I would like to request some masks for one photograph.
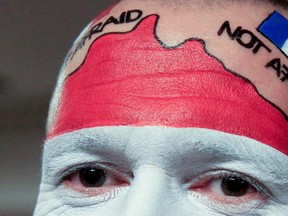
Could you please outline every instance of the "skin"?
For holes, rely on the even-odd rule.
[[[56,89],[50,110],[47,137],[44,147],[42,181],[38,200],[34,215],[38,216],[45,215],[173,215],[284,215],[288,210],[288,161],[285,140],[280,145],[280,139],[267,141],[256,136],[233,130],[233,123],[226,129],[198,127],[194,124],[176,125],[172,121],[167,124],[153,120],[113,123],[105,121],[88,126],[81,123],[79,127],[66,130],[56,130],[60,122],[66,121],[62,114],[67,109],[65,99]],[[282,64],[288,65],[288,58],[268,40],[256,30],[260,23],[275,9],[288,19],[288,13],[281,9],[271,5],[231,4],[224,7],[218,4],[208,8],[194,3],[180,5],[162,4],[156,1],[138,1],[126,0],[119,3],[87,27],[71,48],[70,53],[74,51],[85,34],[96,24],[112,15],[117,17],[124,11],[136,9],[143,11],[143,17],[153,14],[159,15],[156,32],[158,39],[168,46],[174,46],[182,43],[189,38],[197,38],[205,41],[205,50],[229,71],[248,80],[253,87],[258,99],[264,99],[263,103],[273,110],[278,118],[270,118],[264,123],[272,127],[270,131],[281,131],[280,136],[287,134],[288,93],[288,81],[282,82],[273,70],[264,67],[272,58],[281,58]],[[58,81],[68,80],[62,85],[58,85],[57,90],[62,89],[63,96],[71,79],[67,77],[80,67],[89,52],[89,47],[103,35],[113,32],[129,32],[136,26],[137,22],[118,25],[107,25],[102,32],[93,35],[80,50],[75,53],[71,60],[69,53]],[[255,54],[251,50],[244,48],[225,34],[218,36],[217,32],[226,19],[234,30],[238,25],[251,31],[271,49],[270,53],[262,48]],[[220,187],[221,181],[227,173],[233,173],[250,183],[249,190],[245,195],[238,197],[225,195]],[[97,167],[108,171],[107,180],[102,187],[85,188],[79,179],[79,169],[92,166]],[[269,116],[258,112],[257,118],[264,119]],[[217,110],[217,115],[221,116],[225,114],[225,110]],[[74,113],[73,118],[78,119],[83,113]],[[248,110],[235,111],[237,115],[248,112]],[[249,119],[245,120],[241,127],[248,126]],[[215,107],[208,105],[208,110],[215,112]],[[91,105],[91,113],[97,109]],[[221,91],[230,91],[229,86]],[[77,77],[77,72],[69,77]],[[256,119],[251,116],[252,124]],[[70,101],[77,97],[68,97]],[[156,110],[156,114],[163,112]],[[148,108],[145,113],[150,113]],[[230,86],[229,82],[224,85]]]
[[[160,127],[115,127],[99,127],[64,135],[52,139],[45,144],[43,167],[43,178],[41,194],[35,214],[40,215],[155,215],[163,214],[172,215],[282,215],[287,211],[287,178],[283,177],[283,173],[287,173],[287,156],[277,151],[251,139],[206,129],[187,128],[183,129]],[[250,192],[242,197],[225,197],[217,187],[218,183],[214,181],[215,186],[209,183],[201,184],[205,177],[209,179],[224,171],[242,173],[264,184],[270,191],[266,197],[260,192]],[[93,164],[104,167],[111,173],[116,173],[117,178],[101,188],[84,188],[79,182],[77,176],[58,185],[59,180],[69,167],[74,168],[82,165]],[[125,179],[124,183],[119,180],[120,176]],[[198,184],[202,185],[196,189],[192,188]],[[130,176],[132,171],[134,176]]]

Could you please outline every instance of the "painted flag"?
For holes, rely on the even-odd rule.
[[[262,23],[258,28],[258,31],[261,33],[273,43],[288,57],[288,20],[283,16],[279,13],[275,11],[265,20]]]
[[[160,43],[154,35],[158,17],[153,15],[146,18],[133,30],[124,34],[114,33],[106,34],[93,42],[84,61],[77,70],[66,79],[63,88],[57,115],[47,138],[49,139],[58,135],[82,129],[104,126],[164,126],[182,128],[194,127],[211,129],[252,138],[275,148],[288,155],[288,139],[287,134],[288,124],[281,112],[265,100],[255,91],[255,87],[245,79],[240,78],[229,71],[215,58],[206,53],[203,42],[193,39],[180,46],[167,48]]]

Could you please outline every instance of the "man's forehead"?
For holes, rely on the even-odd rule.
[[[251,81],[260,95],[274,104],[287,114],[288,110],[288,98],[282,96],[287,93],[288,85],[288,59],[281,53],[281,49],[275,49],[274,44],[270,42],[268,36],[264,37],[262,26],[275,12],[281,16],[283,21],[287,18],[275,11],[271,16],[269,8],[259,8],[259,16],[255,17],[251,16],[251,11],[254,7],[243,8],[241,17],[231,9],[226,9],[222,11],[222,17],[218,16],[217,11],[211,10],[208,15],[203,19],[204,14],[199,10],[179,13],[176,20],[173,10],[165,12],[164,16],[162,11],[157,10],[160,17],[154,26],[153,33],[158,42],[167,47],[174,48],[181,45],[192,38],[203,41],[208,54],[214,56],[222,62],[224,67],[232,71],[236,74]],[[105,16],[95,20],[90,24],[76,41],[69,53],[61,77],[65,77],[78,70],[83,64],[90,49],[94,42],[100,38],[112,34],[125,34],[135,30],[140,23],[150,15],[149,10],[142,10],[130,8],[125,10],[117,8],[120,4],[109,14],[111,7],[104,14]],[[132,60],[129,54],[131,49],[124,49],[120,46],[117,50],[113,49],[116,43],[105,44],[109,48],[111,47],[116,53],[119,53],[118,57],[123,57]],[[135,46],[149,47],[149,44],[139,43]],[[124,40],[121,44],[128,46],[132,44]],[[183,19],[186,21],[176,24]],[[270,32],[274,30],[269,27]],[[104,50],[108,53],[110,49]]]
[[[226,69],[218,59],[210,55],[205,49],[205,42],[198,39],[191,39],[175,47],[170,47],[158,41],[154,31],[158,16],[151,15],[144,19],[133,31],[123,34],[111,33],[97,39],[91,46],[85,59],[79,68],[66,79],[63,88],[60,105],[56,120],[48,137],[51,137],[72,131],[90,127],[126,125],[143,126],[147,125],[177,127],[195,127],[212,129],[249,137],[267,144],[287,154],[287,139],[285,135],[287,131],[287,122],[283,113],[274,107],[258,94],[253,84],[246,79]]]

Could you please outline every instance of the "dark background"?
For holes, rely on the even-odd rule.
[[[60,67],[67,52],[73,41],[86,25],[105,8],[116,1],[114,0],[0,0],[0,216],[27,216],[32,214],[36,201],[39,188],[41,172],[41,151],[43,142],[45,123],[48,109],[48,105]]]

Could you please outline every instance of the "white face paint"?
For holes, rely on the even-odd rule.
[[[81,130],[62,135],[54,138],[45,143],[42,181],[37,205],[34,214],[36,216],[58,215],[69,216],[89,215],[122,216],[156,216],[215,215],[285,215],[288,211],[288,156],[268,146],[248,138],[212,130],[195,128],[175,128],[147,126],[143,127],[128,127],[99,127]],[[84,187],[78,177],[79,170],[86,167],[97,167],[108,172],[105,182],[102,187]],[[223,177],[229,175],[240,177],[250,185],[246,193],[242,196],[228,196],[224,194],[221,185]]]

